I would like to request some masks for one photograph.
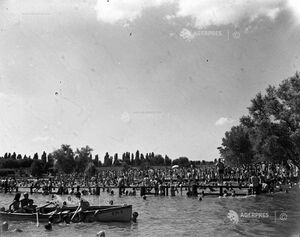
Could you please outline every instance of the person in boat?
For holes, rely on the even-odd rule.
[[[80,221],[83,221],[84,219],[84,213],[82,213],[88,209],[90,205],[89,202],[81,197],[81,193],[79,192],[78,191],[75,195],[78,200],[79,200],[79,204],[77,209],[74,215],[73,215],[71,219],[72,221],[74,219],[76,212],[79,216]]]
[[[22,209],[20,207],[21,202],[20,201],[21,195],[20,193],[16,193],[13,201],[9,206],[9,212],[21,212]]]
[[[32,213],[35,209],[35,207],[33,207],[33,200],[28,198],[30,197],[29,196],[27,192],[26,192],[23,194],[24,198],[20,200],[21,206],[22,209],[26,212]]]
[[[27,204],[26,210],[29,212],[34,212],[36,210],[37,206],[38,205],[34,205],[34,203],[33,199],[29,199],[28,206]]]
[[[62,207],[61,208],[58,204],[53,212],[49,213],[50,215],[49,219],[49,223],[54,224],[62,223],[63,222],[67,224],[71,223],[70,222],[70,211],[65,211],[65,209],[67,206],[65,202],[64,202]]]

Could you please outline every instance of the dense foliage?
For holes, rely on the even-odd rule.
[[[266,90],[265,94],[259,93],[251,100],[251,104],[248,108],[249,114],[245,116],[241,117],[239,125],[231,128],[231,130],[226,132],[225,136],[222,140],[222,146],[218,148],[222,157],[224,157],[227,163],[235,166],[264,161],[275,163],[287,164],[288,159],[296,166],[300,167],[300,74],[296,73],[294,76],[283,81],[277,88],[273,86],[269,86]]]
[[[146,169],[152,166],[164,166],[179,165],[185,167],[202,164],[212,163],[214,162],[200,161],[191,161],[186,157],[180,157],[177,159],[172,160],[167,155],[163,156],[159,154],[155,154],[152,152],[144,154],[139,152],[138,150],[134,153],[124,152],[120,158],[116,152],[112,157],[107,151],[103,159],[103,163],[99,159],[99,155],[97,154],[93,157],[92,153],[93,149],[88,146],[79,149],[73,150],[70,145],[63,144],[60,148],[55,150],[51,153],[47,154],[43,152],[40,158],[37,152],[34,154],[33,158],[13,153],[7,153],[2,157],[0,157],[0,169],[18,169],[27,170],[35,177],[40,177],[44,174],[51,173],[64,173],[68,174],[76,172],[85,174],[87,176],[94,176],[97,167],[121,167],[126,168],[134,166],[142,169]]]

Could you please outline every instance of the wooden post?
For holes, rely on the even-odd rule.
[[[169,190],[168,186],[169,185],[165,186],[165,192],[166,196],[168,196],[168,192]]]
[[[220,186],[220,196],[223,196],[223,188],[224,187]]]

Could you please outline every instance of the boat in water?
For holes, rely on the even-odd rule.
[[[130,222],[132,218],[132,205],[128,205],[124,205],[106,206],[90,206],[86,211],[82,212],[81,218],[79,215],[76,215],[72,222]],[[15,213],[9,212],[4,210],[0,211],[0,219],[3,221],[30,221],[37,222],[35,221],[44,222],[49,222],[49,217],[53,216],[54,222],[57,222],[63,218],[67,216],[71,219],[70,217],[73,216],[76,210],[76,207],[64,207],[63,210],[58,213],[52,213],[57,209],[53,207],[45,207],[41,212],[35,213],[37,212],[31,213]]]

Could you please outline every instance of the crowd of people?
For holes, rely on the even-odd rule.
[[[258,194],[265,192],[284,191],[280,187],[286,185],[291,186],[299,181],[299,168],[290,162],[286,165],[267,163],[260,163],[251,165],[236,167],[227,166],[220,160],[212,166],[192,167],[180,167],[177,165],[172,167],[139,169],[137,168],[98,170],[94,176],[89,176],[82,174],[58,174],[54,176],[41,178],[32,178],[4,177],[0,178],[0,191],[5,193],[10,192],[16,192],[14,198],[6,210],[2,207],[0,211],[6,211],[10,213],[30,213],[34,215],[37,213],[45,213],[49,214],[49,222],[44,226],[47,231],[52,231],[52,224],[63,223],[68,224],[79,221],[88,222],[85,212],[89,209],[90,203],[81,196],[86,195],[100,195],[100,190],[108,192],[114,196],[113,188],[118,188],[120,195],[136,196],[136,189],[140,189],[140,193],[143,199],[146,200],[146,194],[154,190],[154,195],[167,195],[170,189],[170,196],[175,196],[175,192],[182,192],[182,187],[186,187],[186,196],[197,196],[200,202],[206,194],[203,189],[206,184],[212,193],[219,188],[221,197],[236,196],[235,190],[231,186],[240,187],[248,187],[248,194]],[[37,192],[46,194],[69,194],[67,201],[73,193],[77,202],[72,204],[77,208],[72,211],[68,208],[69,203],[65,201],[59,204],[55,201],[48,201],[46,205],[37,207],[33,199],[29,198],[29,193],[23,190],[28,188],[31,194]],[[9,228],[7,221],[2,224],[2,232],[23,232],[19,229]],[[135,211],[131,220],[135,222],[138,215]],[[53,203],[54,207],[45,212],[46,208]],[[99,236],[105,236],[104,232],[99,232]],[[202,187],[202,191],[198,192],[200,187]],[[113,205],[112,199],[109,205]],[[225,187],[223,192],[221,187]]]
[[[32,179],[34,178],[2,178],[0,182],[0,190],[6,192],[17,191],[21,188],[29,188],[31,193],[36,192],[40,192],[45,194],[49,194],[54,192],[58,194],[74,194],[80,190],[85,194],[99,194],[100,188],[121,187],[155,187],[159,185],[180,186],[178,185],[188,186],[194,183],[201,184],[208,184],[217,183],[222,184],[227,183],[241,185],[248,185],[253,186],[256,190],[258,185],[261,186],[261,190],[270,189],[274,186],[281,184],[286,184],[290,182],[297,182],[299,177],[299,171],[298,167],[291,164],[285,165],[266,163],[260,163],[251,165],[236,167],[226,166],[220,159],[214,166],[194,167],[178,167],[180,166],[161,168],[151,168],[145,169],[131,168],[116,170],[98,170],[95,176],[90,177],[83,174],[61,174],[48,178]]]

